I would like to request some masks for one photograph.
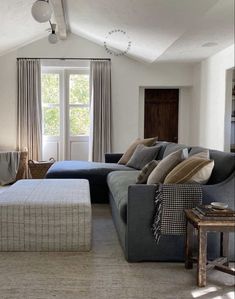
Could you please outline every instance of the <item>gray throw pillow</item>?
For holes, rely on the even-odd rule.
[[[159,163],[156,167],[152,172],[148,178],[147,183],[148,184],[152,184],[163,183],[165,178],[172,169],[174,168],[181,162],[187,158],[188,158],[188,149],[181,149],[177,151],[172,153],[167,156],[162,160]]]
[[[153,170],[158,164],[160,161],[161,160],[155,161],[157,160],[153,160],[151,161],[143,167],[137,178],[136,183],[139,184],[143,184],[147,183],[147,180],[149,176]]]
[[[132,156],[126,165],[126,166],[131,167],[137,169],[141,169],[148,163],[156,158],[161,147],[159,146],[155,146],[149,147],[142,145],[144,144],[139,144],[136,148]]]

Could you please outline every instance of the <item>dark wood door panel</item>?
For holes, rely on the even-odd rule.
[[[159,140],[163,140],[173,142],[178,142],[178,109],[179,89],[145,89],[145,106],[144,129],[144,135],[146,138],[151,137],[158,136]]]

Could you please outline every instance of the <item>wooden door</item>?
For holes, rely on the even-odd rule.
[[[158,136],[158,140],[165,141],[174,142],[178,143],[178,111],[179,93],[179,89],[145,89],[145,105],[144,128],[144,136],[145,138]]]

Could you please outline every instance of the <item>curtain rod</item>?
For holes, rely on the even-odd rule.
[[[108,58],[78,58],[74,57],[68,58],[54,58],[56,57],[51,58],[35,57],[18,57],[17,60],[24,59],[33,59],[48,60],[102,60],[106,61],[105,60],[109,61],[112,59]]]

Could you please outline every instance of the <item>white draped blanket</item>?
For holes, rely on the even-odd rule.
[[[2,152],[0,150],[0,185],[5,185],[14,182],[15,180],[19,165],[20,159],[20,152],[16,151]]]

